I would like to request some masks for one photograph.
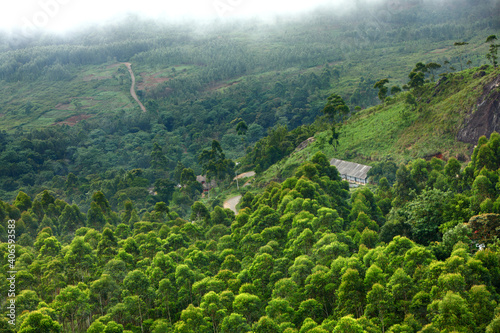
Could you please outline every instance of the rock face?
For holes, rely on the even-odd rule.
[[[500,74],[495,79],[483,88],[483,93],[477,102],[476,106],[471,110],[469,115],[461,129],[458,131],[457,140],[473,144],[477,144],[479,137],[485,135],[487,138],[494,131],[500,132]],[[473,111],[477,108],[475,112]]]
[[[302,150],[308,146],[310,144],[316,140],[314,137],[310,137],[298,145],[295,150],[298,151]]]

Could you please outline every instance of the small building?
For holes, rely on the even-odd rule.
[[[207,177],[203,175],[198,175],[196,178],[196,180],[200,183],[201,183],[203,190],[204,193],[209,191],[211,189],[216,187],[217,186],[216,181],[212,179],[209,183],[207,180]]]
[[[360,164],[341,160],[333,158],[329,161],[331,165],[336,167],[339,172],[341,177],[346,180],[352,183],[364,184],[368,184],[368,177],[367,172],[373,167],[369,166]]]

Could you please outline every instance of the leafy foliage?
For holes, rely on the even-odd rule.
[[[17,296],[19,332],[401,332],[496,332],[499,326],[500,274],[498,228],[500,209],[499,134],[480,138],[469,163],[463,169],[458,154],[446,162],[398,151],[396,159],[386,158],[385,152],[397,146],[382,140],[399,140],[409,152],[410,128],[418,130],[433,117],[454,119],[440,123],[453,128],[456,114],[430,112],[454,99],[474,99],[478,85],[498,73],[491,69],[468,86],[477,69],[446,75],[436,84],[425,81],[441,71],[440,64],[418,62],[410,74],[403,95],[394,85],[388,98],[387,79],[376,82],[372,77],[388,77],[402,84],[403,71],[376,68],[396,67],[397,56],[381,57],[389,45],[400,50],[406,65],[416,47],[434,49],[456,38],[473,39],[496,22],[486,3],[444,13],[433,6],[392,13],[382,29],[366,28],[361,14],[333,22],[330,12],[318,13],[303,21],[277,23],[271,34],[258,28],[228,26],[201,36],[174,26],[147,27],[146,22],[112,28],[104,35],[83,34],[80,41],[68,45],[51,40],[29,41],[14,48],[1,43],[2,123],[9,132],[0,132],[0,195],[10,202],[0,201],[0,232],[3,263],[8,262],[7,232],[9,219],[16,220]],[[262,175],[267,170],[277,170],[275,180],[244,194],[238,215],[218,205],[218,199],[201,198],[202,186],[195,177],[202,172],[226,185],[234,175],[234,159],[245,155],[241,165]],[[377,185],[352,190],[326,158],[333,150],[348,157],[381,161],[370,174]],[[144,86],[137,92],[149,111],[143,114],[128,105],[128,75],[118,61],[134,61]],[[92,116],[72,126],[41,126],[64,121],[69,114]],[[332,120],[343,122],[342,132],[324,123],[321,110]],[[22,94],[37,86],[45,88],[28,100]],[[147,74],[155,71],[161,83],[149,86]],[[299,150],[316,139],[309,158]],[[384,105],[361,111],[376,102],[375,86]],[[333,147],[326,145],[324,130],[331,130]],[[495,60],[494,38],[490,38],[490,62]],[[439,139],[453,137],[453,131],[445,127]],[[0,266],[4,290],[8,264]],[[466,55],[461,53],[451,64],[461,63]],[[358,140],[370,140],[370,147],[363,147]],[[93,79],[98,71],[109,77]],[[257,38],[246,38],[249,29]],[[485,17],[472,23],[469,17]],[[347,119],[350,109],[358,111]],[[7,330],[2,319],[0,329]]]
[[[171,212],[165,215],[164,203],[159,203],[138,222],[120,221],[102,192],[93,194],[93,214],[101,217],[104,227],[101,231],[90,228],[96,225],[93,217],[78,221],[87,223],[66,236],[65,216],[76,207],[61,202],[46,190],[33,200],[21,192],[13,205],[1,202],[2,228],[11,217],[37,225],[48,219],[60,222],[52,226],[60,231],[55,236],[52,227],[20,229],[19,236],[28,235],[36,240],[16,247],[19,263],[33,279],[18,296],[19,306],[27,309],[20,318],[21,331],[29,332],[32,325],[46,325],[48,333],[62,330],[120,332],[124,330],[163,329],[185,332],[246,332],[289,331],[293,328],[323,332],[376,330],[392,332],[412,327],[424,331],[447,330],[480,332],[496,325],[497,318],[493,311],[500,288],[499,281],[497,214],[476,206],[477,200],[498,200],[498,189],[480,189],[476,179],[492,177],[497,184],[499,179],[487,173],[500,167],[500,161],[484,160],[480,152],[496,142],[497,134],[488,139],[482,138],[469,165],[462,170],[451,161],[446,165],[436,161],[417,160],[399,167],[393,187],[382,177],[380,190],[375,194],[368,188],[359,189],[349,194],[347,185],[321,152],[299,167],[295,175],[281,183],[270,183],[263,192],[246,197],[246,206],[235,216],[216,206],[212,211],[199,201],[193,205],[193,222],[182,220]],[[454,208],[463,194],[472,196],[465,207],[470,213],[457,215]],[[379,207],[382,197],[392,197],[396,204],[385,215]],[[429,174],[435,171],[443,177],[444,183],[433,182]],[[398,186],[405,182],[413,184],[413,195]],[[440,231],[448,226],[441,242]],[[487,248],[477,252],[475,244]],[[26,209],[21,215],[18,206]],[[457,227],[449,227],[451,220]]]

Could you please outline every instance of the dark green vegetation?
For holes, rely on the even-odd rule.
[[[395,173],[399,162],[407,163],[417,158],[429,159],[436,155],[447,159],[453,157],[463,162],[468,160],[473,147],[471,143],[478,138],[464,142],[456,141],[461,132],[469,133],[477,129],[477,124],[466,124],[464,120],[477,110],[483,96],[485,104],[495,104],[499,91],[494,87],[500,79],[500,71],[490,66],[474,68],[455,73],[443,74],[437,82],[432,82],[430,72],[423,73],[422,85],[413,88],[409,91],[399,92],[385,98],[385,102],[381,105],[356,112],[346,120],[341,111],[335,111],[335,105],[342,109],[342,101],[335,93],[326,101],[324,110],[325,116],[319,118],[311,125],[305,125],[288,132],[284,127],[278,127],[270,131],[268,136],[258,141],[247,156],[242,159],[245,168],[259,170],[269,168],[256,179],[259,184],[266,184],[271,180],[282,180],[292,175],[303,162],[319,151],[329,156],[374,166],[369,174],[376,183],[380,177],[386,177],[392,185],[395,179]],[[313,135],[315,140],[299,151],[295,149],[302,142]],[[485,111],[488,117],[494,117],[496,111],[493,106]],[[493,86],[491,90],[484,88],[489,85]],[[291,155],[285,159],[281,157]]]
[[[43,320],[51,332],[67,331],[82,332],[288,332],[497,332],[499,324],[500,254],[498,239],[500,224],[500,135],[494,132],[489,139],[481,137],[465,169],[449,151],[448,160],[416,158],[428,152],[386,154],[392,159],[379,161],[371,171],[372,179],[379,184],[373,191],[368,187],[349,192],[349,187],[320,150],[333,154],[336,149],[326,142],[330,135],[330,130],[316,134],[317,141],[300,151],[290,155],[296,145],[322,128],[328,128],[332,117],[323,116],[312,125],[299,127],[290,132],[282,126],[271,130],[244,159],[262,168],[261,182],[271,175],[283,183],[272,182],[261,191],[244,193],[237,216],[231,211],[217,206],[218,200],[211,200],[212,208],[197,200],[192,206],[189,220],[180,218],[176,211],[199,198],[201,187],[196,180],[194,171],[179,164],[172,172],[182,188],[174,191],[174,182],[160,176],[153,185],[157,195],[149,194],[151,208],[138,209],[139,200],[129,200],[123,193],[146,193],[148,184],[147,174],[164,175],[165,157],[158,144],[154,143],[151,155],[152,170],[133,169],[107,185],[109,193],[124,200],[123,210],[116,210],[101,191],[94,192],[87,213],[77,205],[64,202],[54,191],[43,191],[33,198],[20,191],[12,205],[0,201],[1,235],[6,235],[8,219],[16,219],[18,299],[19,332],[28,332]],[[459,117],[448,117],[460,101],[471,100],[467,108],[477,100],[483,86],[499,74],[491,68],[483,68],[443,76],[440,83],[428,83],[392,97],[379,107],[361,111],[342,125],[340,143],[366,147],[357,157],[363,159],[382,149],[373,144],[382,129],[380,118],[391,117],[400,125],[388,128],[404,133],[410,128],[423,146],[425,137],[419,133],[431,132],[440,117],[459,124]],[[233,164],[225,156],[217,140],[198,157],[204,169],[223,185]],[[83,183],[71,172],[57,190],[62,198],[77,197],[84,191],[92,191],[92,182]],[[457,132],[450,132],[450,141],[442,141],[441,149],[465,144],[452,141]],[[359,141],[344,139],[350,130],[360,133]],[[0,279],[6,288],[7,265],[2,267]],[[333,95],[329,103],[342,106],[342,100]],[[409,163],[396,166],[397,156]],[[7,244],[3,244],[4,261],[7,262]],[[385,143],[394,150],[398,141]],[[408,96],[413,96],[414,103],[407,104]]]
[[[71,37],[44,36],[33,40],[0,38],[0,129],[7,131],[0,134],[0,198],[13,200],[20,189],[32,197],[47,187],[69,202],[76,202],[85,212],[90,206],[92,193],[99,190],[105,194],[114,209],[120,209],[126,200],[133,200],[138,209],[151,209],[157,201],[147,195],[159,178],[180,183],[174,171],[179,162],[199,175],[203,171],[197,156],[215,140],[219,142],[227,159],[238,159],[272,128],[279,134],[281,125],[289,131],[314,122],[333,91],[344,99],[352,112],[378,103],[378,89],[372,87],[383,78],[389,78],[389,87],[401,87],[408,81],[407,77],[416,62],[437,62],[443,65],[434,71],[433,77],[470,60],[469,66],[479,66],[489,61],[485,58],[495,40],[485,43],[486,37],[498,31],[498,20],[494,14],[498,2],[455,2],[446,3],[412,3],[405,5],[384,4],[369,6],[360,3],[356,11],[340,15],[326,8],[299,18],[279,20],[271,24],[262,22],[226,23],[214,26],[194,25],[165,25],[132,19],[117,25],[83,32]],[[130,62],[137,78],[137,94],[149,112],[142,113],[129,94],[130,77],[125,66],[119,62]],[[62,190],[70,172],[76,176],[75,193],[68,197]],[[301,128],[289,150],[320,129]],[[173,200],[184,216],[193,202],[177,201],[180,197],[173,193]],[[290,152],[275,155],[259,167],[264,170]],[[456,41],[467,41],[459,50],[453,46]],[[243,121],[247,125],[244,131],[238,126]],[[339,150],[343,150],[340,136]]]
[[[281,184],[271,182],[261,194],[245,193],[238,216],[217,206],[211,210],[199,201],[193,204],[191,222],[177,217],[162,201],[140,219],[131,202],[120,212],[114,212],[102,192],[95,192],[89,213],[83,214],[77,205],[70,205],[46,191],[32,199],[21,191],[12,205],[0,201],[1,236],[4,243],[8,219],[16,219],[17,296],[18,332],[34,332],[43,319],[48,332],[184,332],[188,333],[283,332],[497,332],[500,324],[500,251],[498,237],[500,222],[500,135],[494,132],[489,139],[481,138],[469,164],[464,169],[454,157],[447,162],[434,158],[430,161],[419,159],[398,167],[394,187],[383,177],[375,193],[364,187],[350,194],[348,183],[341,180],[337,171],[322,153],[318,153]],[[7,290],[7,264],[0,269],[1,288]],[[3,262],[7,262],[7,244],[2,243]],[[4,331],[9,332],[6,321],[2,319]]]
[[[56,37],[19,41],[0,40],[0,127],[0,233],[1,247],[0,290],[8,290],[8,249],[5,243],[9,219],[16,219],[16,291],[17,331],[23,332],[89,332],[175,332],[190,333],[277,332],[281,333],[330,332],[498,332],[500,328],[500,172],[500,134],[480,138],[472,153],[471,141],[457,142],[456,138],[467,133],[464,119],[477,108],[485,87],[498,78],[496,32],[499,22],[494,14],[498,1],[438,3],[409,2],[398,5],[368,6],[341,17],[325,9],[302,18],[266,25],[254,22],[207,27],[167,26],[133,20],[97,33],[88,31],[68,40]],[[350,190],[327,160],[330,156],[372,164],[371,179],[376,185]],[[224,191],[237,191],[231,181],[240,158],[240,171],[253,170],[259,173],[252,189],[243,188],[239,215],[221,207]],[[144,114],[129,95],[130,77],[122,62],[131,62],[138,79],[138,95],[148,110]],[[204,173],[218,185],[204,196],[196,175]],[[485,96],[488,105],[499,93],[497,84]],[[11,332],[2,315],[0,331]],[[5,292],[1,293],[0,304],[5,313]],[[311,144],[295,148],[312,136]]]

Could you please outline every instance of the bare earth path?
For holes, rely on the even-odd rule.
[[[226,200],[223,204],[223,208],[228,208],[232,210],[235,214],[237,214],[236,205],[238,204],[242,197],[242,195],[237,195]],[[234,180],[252,177],[256,174],[254,171],[251,171],[240,174],[232,179]],[[250,183],[248,182],[244,185],[242,186],[246,186]]]
[[[241,195],[237,195],[237,196],[227,199],[223,204],[223,208],[228,208],[232,210],[236,215],[237,213],[236,206],[239,202],[242,197]]]
[[[130,93],[131,95],[139,105],[142,111],[145,112],[146,112],[146,108],[144,106],[140,101],[137,96],[135,90],[135,77],[131,67],[131,63],[125,62],[121,64],[123,64],[126,66],[131,76],[132,84],[131,83]]]
[[[251,171],[243,173],[242,173],[235,177],[234,180],[239,179],[251,177],[255,176],[255,171]]]

